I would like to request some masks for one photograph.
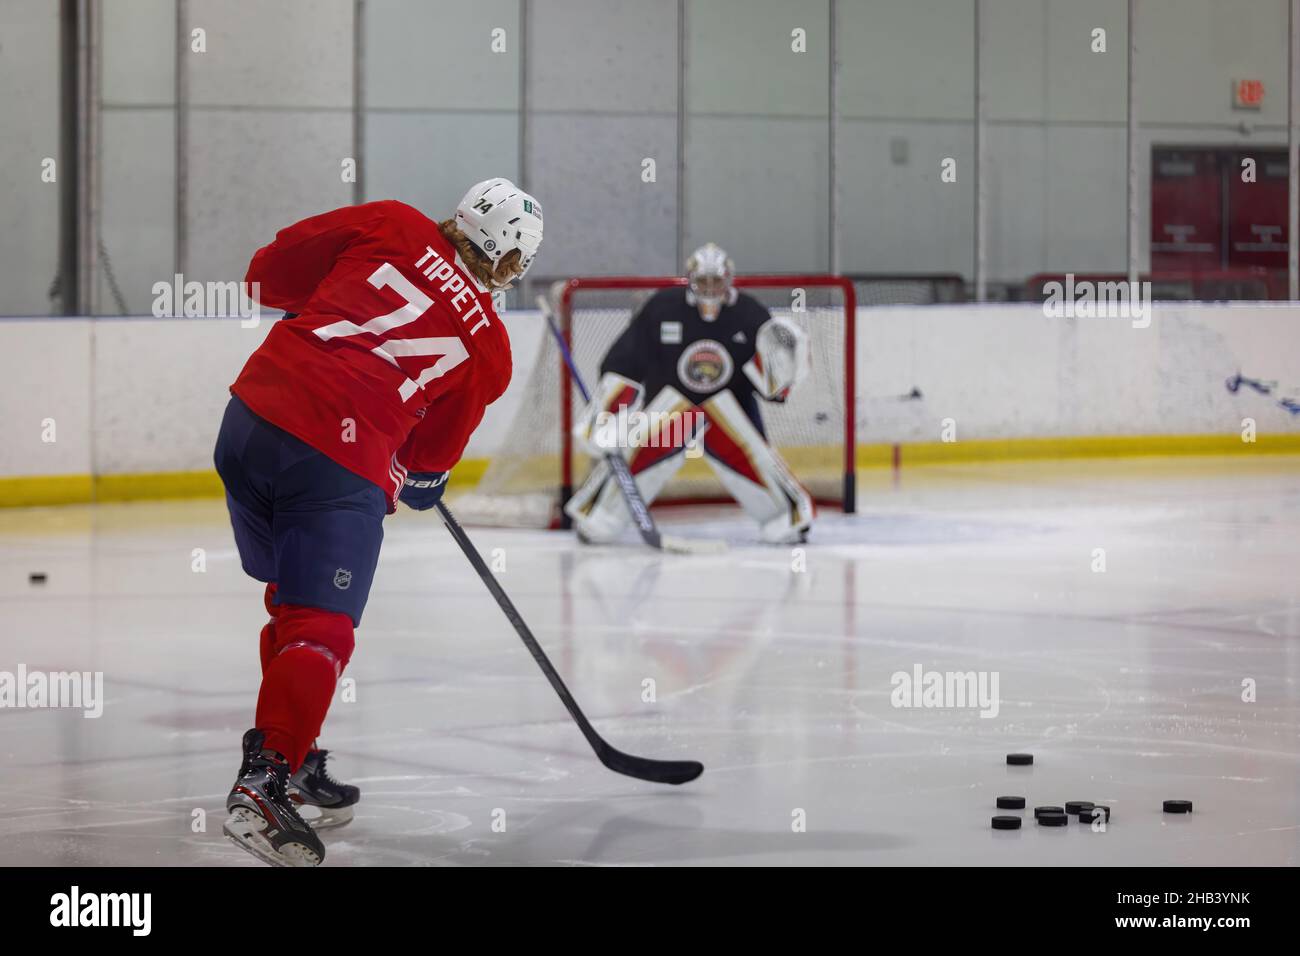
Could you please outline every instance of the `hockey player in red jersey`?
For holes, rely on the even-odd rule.
[[[262,680],[253,728],[244,735],[244,761],[228,800],[227,837],[268,863],[316,866],[325,850],[313,828],[346,823],[360,791],[332,780],[326,770],[326,752],[314,745],[338,680],[351,656],[382,542],[382,521],[399,500],[420,511],[433,507],[487,406],[503,394],[511,375],[510,344],[491,297],[527,272],[542,240],[542,213],[535,200],[503,178],[472,186],[451,218],[439,223],[400,201],[382,201],[334,210],[289,226],[253,256],[246,278],[260,304],[290,313],[275,325],[232,385],[215,452],[243,569],[265,585],[265,604],[271,618],[261,631]],[[313,805],[319,813],[310,826],[296,809]]]
[[[699,450],[724,487],[757,523],[763,541],[784,544],[804,542],[815,515],[811,498],[767,439],[758,401],[783,402],[809,371],[809,347],[806,333],[788,318],[772,316],[761,303],[733,287],[733,263],[719,246],[709,243],[693,252],[687,264],[687,287],[663,289],[647,300],[602,360],[600,381],[574,428],[575,441],[596,459],[590,474],[564,508],[582,541],[604,544],[617,538],[631,516],[604,458],[612,448],[622,448],[643,500],[650,504],[683,463],[690,445]],[[643,413],[651,424],[641,439],[616,433],[628,413]]]

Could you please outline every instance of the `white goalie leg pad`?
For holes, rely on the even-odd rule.
[[[578,447],[594,458],[622,446],[619,421],[625,421],[628,415],[639,410],[643,396],[643,389],[639,383],[613,372],[608,372],[602,375],[587,405],[577,418],[572,430],[572,435]]]
[[[812,498],[794,476],[779,455],[764,439],[730,391],[723,391],[707,399],[702,406],[709,420],[709,428],[704,437],[705,458],[728,492],[759,525],[761,537],[765,542],[779,544],[800,542],[811,525],[815,513]]]
[[[643,500],[648,506],[683,464],[687,445],[705,429],[705,416],[677,390],[670,387],[664,389],[641,411],[620,417],[624,423],[620,441],[621,452],[628,461]],[[597,461],[587,478],[566,505],[565,510],[579,534],[593,543],[608,543],[620,535],[630,520],[630,510],[610,472],[608,463],[602,459]]]

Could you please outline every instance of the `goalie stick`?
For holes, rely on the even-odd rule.
[[[660,533],[638,488],[625,459],[617,450],[605,454],[605,459],[628,506],[643,541],[652,548],[675,553],[720,553],[728,549],[723,541],[684,538]],[[590,394],[576,365],[569,347],[555,321],[550,304],[544,295],[538,295],[537,303],[584,402],[590,402]]]
[[[448,530],[497,602],[585,737],[602,764],[612,771],[651,782],[678,785],[697,779],[705,768],[697,761],[663,761],[640,757],[617,750],[600,736],[583,713],[533,634],[463,529],[445,504],[439,500],[436,506]]]

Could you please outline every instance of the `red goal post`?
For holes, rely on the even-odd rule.
[[[856,294],[854,284],[848,277],[826,274],[760,274],[735,277],[735,287],[748,290],[811,289],[839,290],[844,317],[841,335],[843,389],[842,470],[838,501],[833,496],[815,495],[821,504],[837,504],[846,513],[854,513],[856,504],[855,400],[856,394]],[[573,348],[573,317],[575,297],[584,292],[646,291],[685,286],[688,282],[684,276],[614,276],[610,277],[573,277],[552,286],[552,295],[556,305],[561,332],[569,349]],[[567,502],[574,490],[572,397],[573,383],[569,367],[560,355],[559,395],[562,449],[560,456],[560,504]],[[562,524],[567,527],[567,517],[562,517]]]

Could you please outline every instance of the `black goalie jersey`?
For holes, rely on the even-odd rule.
[[[766,308],[754,298],[739,291],[735,303],[724,304],[716,319],[708,322],[701,317],[696,306],[687,303],[685,287],[658,290],[644,304],[607,353],[599,369],[602,375],[610,371],[642,384],[646,403],[654,399],[665,386],[670,386],[697,404],[725,389],[732,391],[752,422],[762,432],[757,393],[742,368],[754,357],[757,331],[772,317]]]

